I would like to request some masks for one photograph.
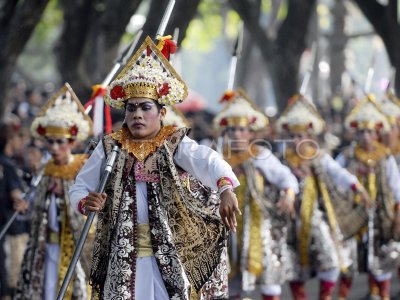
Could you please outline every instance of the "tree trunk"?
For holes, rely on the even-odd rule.
[[[274,50],[272,54],[269,58],[271,61],[271,68],[270,73],[274,84],[278,110],[281,112],[286,105],[289,98],[299,92],[298,78],[300,58],[306,47],[306,39],[309,26],[308,25],[313,11],[315,7],[315,0],[290,0],[288,3],[288,13],[279,30],[277,38],[273,48]]]
[[[0,9],[0,95],[0,99],[5,99],[7,94],[10,82],[11,76],[14,71],[18,57],[23,50],[41,17],[48,2],[48,0],[35,0],[27,1],[7,0],[2,3]],[[7,104],[6,101],[0,101],[0,119],[3,120],[5,109]]]
[[[91,85],[101,83],[112,67],[117,56],[120,39],[131,17],[137,9],[142,0],[131,1],[121,0],[80,0],[74,1],[60,0],[64,14],[65,25],[59,41],[55,49],[58,66],[63,80],[69,82],[84,103],[90,97]],[[183,38],[189,23],[196,14],[199,0],[177,0],[165,33],[171,35],[175,27],[180,27],[180,42]],[[169,1],[153,0],[143,28],[143,33],[139,45],[147,35],[154,38]]]
[[[195,17],[200,0],[177,0],[168,23],[165,30],[164,35],[173,35],[175,28],[179,28],[179,35],[178,44],[179,46],[185,36],[187,28],[191,20]],[[150,36],[154,40],[156,36],[158,28],[160,24],[165,11],[169,2],[170,1],[166,1],[152,0],[148,15],[147,16],[146,21],[143,27],[143,34],[141,38],[142,42],[146,36]]]
[[[332,13],[334,17],[334,27],[333,34],[329,36],[330,46],[330,82],[331,90],[335,95],[341,94],[342,76],[345,71],[345,58],[344,51],[348,40],[344,31],[345,27],[345,19],[347,12],[346,8],[344,4],[343,0],[337,0],[332,10]]]
[[[396,94],[400,95],[400,78],[399,74],[400,66],[400,43],[399,39],[400,33],[400,27],[397,21],[397,0],[390,0],[388,5],[384,6],[375,1],[354,0],[358,5],[361,10],[373,26],[378,35],[381,37],[385,45],[391,64],[396,68],[397,72],[395,83]]]
[[[61,0],[61,6],[64,12],[64,20],[65,20],[63,32],[55,49],[57,62],[63,81],[69,82],[84,103],[89,98],[92,85],[101,83],[112,67],[118,51],[119,42],[131,17],[134,13],[142,0],[131,1],[121,0],[79,0],[75,1]]]
[[[257,44],[261,51],[263,57],[270,72],[277,101],[278,111],[281,111],[286,105],[289,98],[294,94],[298,92],[298,85],[297,80],[300,58],[306,46],[306,36],[308,29],[308,24],[313,10],[315,6],[315,0],[288,0],[288,13],[286,18],[279,29],[276,40],[272,40],[268,39],[265,30],[260,26],[258,17],[259,11],[259,5],[250,0],[244,1],[240,1],[230,0],[230,4],[238,13],[244,21],[244,23],[251,35],[253,42]]]

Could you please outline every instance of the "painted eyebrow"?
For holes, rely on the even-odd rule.
[[[146,100],[142,102],[134,102],[136,103],[128,102],[127,104],[137,105],[138,104],[145,104],[146,103],[153,104],[153,102],[149,100]]]

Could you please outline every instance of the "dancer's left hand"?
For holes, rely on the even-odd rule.
[[[225,225],[231,230],[235,232],[236,232],[237,223],[236,219],[236,215],[237,213],[241,215],[241,212],[238,206],[238,202],[235,193],[230,189],[228,189],[221,193],[220,198],[221,199],[219,212],[222,219]]]

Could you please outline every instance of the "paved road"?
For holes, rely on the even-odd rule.
[[[366,275],[359,275],[355,280],[350,294],[348,300],[364,300],[368,290],[368,279]],[[308,298],[310,300],[317,300],[318,298],[319,285],[318,280],[314,279],[307,282],[306,287]],[[392,294],[391,300],[400,300],[400,281],[395,275],[392,281],[391,296]],[[282,300],[292,300],[292,299],[289,287],[286,284],[283,289]],[[261,299],[259,293],[253,293],[249,299],[257,300]],[[338,299],[335,296],[334,299]]]

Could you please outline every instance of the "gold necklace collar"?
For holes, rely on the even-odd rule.
[[[176,131],[176,126],[162,126],[158,134],[154,138],[147,140],[135,140],[132,136],[128,128],[123,128],[111,134],[112,138],[121,144],[121,149],[126,151],[131,154],[140,161],[142,161],[148,157],[152,153],[157,150],[157,148],[161,146],[165,139]]]

